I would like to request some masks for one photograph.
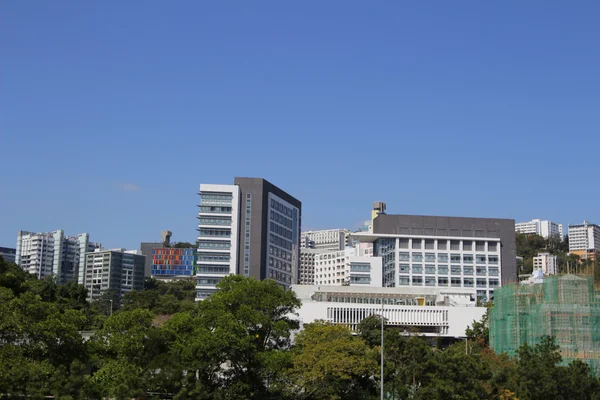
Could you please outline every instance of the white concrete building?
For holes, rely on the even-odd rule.
[[[221,279],[228,275],[237,273],[238,259],[238,248],[239,216],[240,188],[236,185],[226,185],[200,184],[200,200],[198,216],[198,226],[196,274],[197,279],[196,286],[196,299],[200,300],[206,298],[216,291],[216,286]]]
[[[133,290],[143,290],[144,282],[145,256],[138,250],[112,249],[97,249],[86,254],[86,265],[85,272],[82,276],[82,283],[88,291],[88,300],[92,301],[100,298],[103,293],[110,290],[118,293],[121,297]]]
[[[85,253],[101,247],[100,243],[89,242],[89,234],[83,233],[76,236],[65,236],[63,229],[51,232],[39,233],[19,231],[17,239],[15,261],[22,269],[42,279],[48,276],[54,276],[59,284],[74,280],[82,283],[85,260]]]
[[[456,338],[465,336],[466,328],[475,320],[479,321],[486,312],[486,307],[476,307],[476,289],[456,288],[413,287],[391,288],[358,286],[293,285],[292,289],[303,303],[298,311],[301,325],[319,320],[346,325],[355,330],[360,322],[365,318],[372,315],[383,315],[388,325],[395,326],[427,336]]]
[[[544,275],[553,275],[557,274],[558,269],[558,265],[557,256],[553,255],[549,253],[538,253],[538,255],[533,258],[533,267],[534,271],[537,270],[542,271]]]
[[[360,247],[349,247],[342,251],[327,252],[315,255],[315,270],[314,279],[315,285],[354,285],[380,287],[382,286],[382,261],[381,257],[374,257],[360,254]]]
[[[311,248],[323,250],[344,250],[344,248],[352,245],[349,239],[351,231],[347,229],[330,229],[326,230],[306,231],[301,233],[301,246],[304,248]]]
[[[314,285],[315,263],[315,259],[317,254],[325,253],[325,251],[317,249],[307,248],[300,248],[299,284],[304,285]]]
[[[563,225],[552,221],[547,220],[533,219],[533,220],[526,222],[515,223],[515,231],[519,233],[526,234],[536,234],[541,236],[547,239],[554,236],[559,237],[562,241],[564,238]]]
[[[582,258],[595,257],[600,251],[600,226],[584,221],[583,224],[577,225],[569,225],[568,231],[569,241],[569,252],[578,255]]]

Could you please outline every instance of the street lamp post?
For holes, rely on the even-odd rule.
[[[111,299],[109,300],[110,304],[110,316],[112,316],[113,310],[113,300]]]
[[[380,379],[381,383],[381,400],[385,399],[384,398],[384,318],[383,314],[384,308],[384,302],[382,297],[381,319],[381,373]]]

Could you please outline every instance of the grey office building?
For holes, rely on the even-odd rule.
[[[382,257],[383,270],[382,287],[417,286],[452,287],[474,288],[479,298],[492,298],[494,289],[503,284],[517,281],[515,230],[515,221],[511,219],[453,217],[407,215],[388,215],[382,212],[373,219],[372,232],[364,232],[352,234],[362,242],[374,242],[374,256]]]
[[[127,251],[123,249],[112,249],[110,250],[98,249],[93,252],[86,253],[86,266],[84,280],[84,285],[88,291],[88,299],[91,301],[96,300],[101,297],[104,292],[109,291],[115,291],[121,296],[133,290],[143,290],[144,284],[144,270],[145,256],[141,255],[138,250]]]

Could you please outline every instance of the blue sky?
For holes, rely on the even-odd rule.
[[[0,58],[0,246],[14,246],[17,230],[83,232],[110,247],[138,248],[140,241],[159,240],[161,230],[172,229],[174,241],[193,241],[199,183],[232,183],[234,175],[265,177],[303,201],[303,228],[355,227],[369,216],[372,201],[387,201],[389,213],[552,219],[565,224],[589,220],[600,224],[599,195],[600,54],[598,50],[600,2],[582,1],[572,4],[558,1],[358,2],[350,1],[308,2],[61,1],[1,2]]]

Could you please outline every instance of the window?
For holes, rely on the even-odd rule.
[[[490,256],[488,256],[488,260],[489,264],[498,264],[499,258],[498,260],[498,256],[492,255]]]
[[[434,265],[426,265],[425,268],[425,273],[428,274],[434,274],[436,273],[436,269]]]
[[[436,278],[434,277],[425,277],[425,286],[435,286],[436,284]]]
[[[448,273],[448,266],[438,266],[438,274],[441,275],[447,275]]]
[[[446,277],[438,277],[438,286],[448,286],[448,278]]]
[[[412,261],[415,262],[422,262],[423,260],[423,254],[421,253],[412,253]]]
[[[454,287],[461,287],[461,279],[459,278],[450,278],[451,286]]]
[[[474,269],[473,271],[473,267],[464,267],[464,275],[473,275]]]
[[[470,241],[463,241],[463,251],[472,251],[472,247],[473,243]]]
[[[438,256],[438,262],[448,262],[448,254],[446,253],[439,253]]]
[[[463,281],[463,286],[466,287],[472,287],[474,286],[474,282],[473,278],[464,278]]]
[[[451,240],[450,246],[450,250],[460,250],[460,241],[456,240]]]
[[[402,249],[408,249],[409,247],[409,239],[405,238],[400,238],[399,241],[399,248]]]
[[[426,239],[425,242],[425,249],[432,250],[434,250],[435,241],[431,239]]]
[[[485,264],[486,262],[486,256],[484,255],[477,255],[476,258],[476,263],[479,264]]]
[[[417,274],[421,274],[423,272],[423,268],[422,265],[414,264],[412,266],[413,273]]]
[[[351,276],[350,279],[350,283],[353,284],[370,284],[371,280],[370,277],[366,276]]]
[[[399,255],[399,260],[402,261],[409,261],[410,259],[410,253],[406,252],[400,252]]]
[[[464,254],[463,257],[463,263],[468,264],[473,264],[473,261],[474,259],[472,254]]]
[[[399,267],[399,272],[409,273],[410,272],[410,268],[409,264],[400,264]]]
[[[451,275],[461,275],[461,267],[457,266],[452,266],[451,269]]]
[[[355,272],[368,272],[372,269],[371,268],[370,264],[366,263],[351,263],[350,267],[350,271]]]
[[[485,251],[485,242],[481,241],[477,241],[476,244],[476,251],[481,252]]]
[[[459,254],[451,254],[450,257],[451,262],[454,263],[460,263],[461,261],[461,255]]]
[[[489,282],[489,286],[494,288],[499,286],[499,281],[496,279],[490,279]]]
[[[497,276],[499,275],[499,271],[498,268],[489,268],[488,272],[489,276]]]
[[[422,240],[420,239],[412,239],[412,249],[421,249],[422,244]]]
[[[481,267],[479,265],[476,269],[476,274],[479,276],[485,276],[487,275],[487,271],[485,267]]]
[[[445,240],[438,240],[438,250],[447,250],[447,241]]]
[[[420,276],[413,276],[412,279],[412,284],[415,286],[422,286],[423,284],[423,278]]]
[[[488,252],[497,252],[498,250],[497,242],[488,242]]]
[[[435,260],[436,258],[434,253],[425,253],[425,261],[428,262],[435,262]]]
[[[399,276],[399,285],[402,286],[408,286],[410,283],[410,277],[408,276]]]
[[[479,279],[479,277],[476,281],[476,284],[478,288],[483,288],[487,287],[487,283],[486,279]]]

